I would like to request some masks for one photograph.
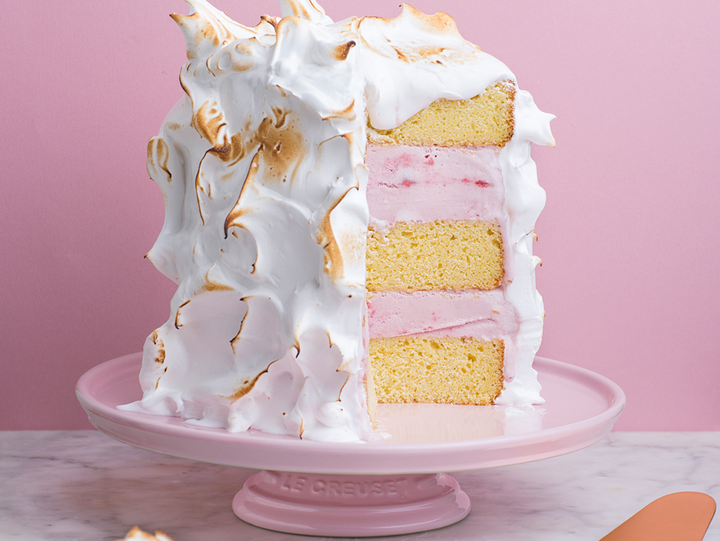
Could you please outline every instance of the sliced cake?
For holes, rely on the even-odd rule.
[[[544,201],[529,151],[531,142],[550,144],[549,115],[540,112],[506,66],[462,38],[448,14],[425,15],[407,5],[396,19],[369,17],[333,23],[312,0],[283,0],[283,17],[264,16],[255,28],[237,24],[203,0],[186,0],[194,12],[186,16],[172,15],[186,37],[188,61],[179,75],[184,94],[148,147],[148,171],[165,196],[166,216],[160,236],[146,257],[178,285],[167,322],[151,334],[145,345],[140,380],[144,397],[124,409],[185,418],[188,423],[240,432],[250,429],[322,441],[371,441],[382,439],[372,424],[376,387],[381,401],[439,401],[460,404],[532,404],[541,400],[532,361],[542,333],[542,302],[534,287],[533,226]]]

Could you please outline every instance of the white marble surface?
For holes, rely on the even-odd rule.
[[[0,540],[41,541],[93,540],[114,541],[136,524],[147,530],[161,529],[180,541],[316,539],[266,531],[241,522],[232,512],[231,499],[254,471],[200,463],[165,456],[124,445],[94,431],[28,432],[0,432]],[[444,529],[390,539],[534,541],[597,540],[654,499],[676,491],[701,491],[720,501],[720,432],[694,433],[625,433],[619,432],[586,449],[567,455],[532,463],[452,474],[472,499],[472,513],[463,521]],[[720,539],[720,519],[714,519],[705,540]]]

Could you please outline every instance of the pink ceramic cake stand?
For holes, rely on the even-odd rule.
[[[610,380],[582,368],[539,357],[535,360],[546,403],[532,411],[498,407],[431,405],[427,404],[379,405],[378,412],[379,427],[393,435],[381,443],[356,444],[315,442],[251,431],[234,435],[222,429],[196,428],[176,418],[127,412],[115,408],[141,398],[138,376],[142,354],[136,353],[103,363],[84,374],[77,383],[76,394],[94,427],[115,439],[144,449],[194,460],[263,470],[247,480],[232,502],[234,511],[242,520],[267,529],[308,535],[362,537],[411,533],[443,527],[461,520],[469,513],[470,501],[453,477],[441,472],[467,470],[523,463],[568,453],[600,441],[611,429],[626,403],[622,390]]]

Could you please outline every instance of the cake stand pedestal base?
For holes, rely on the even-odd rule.
[[[272,530],[297,534],[338,537],[371,537],[414,533],[444,527],[458,522],[469,514],[470,500],[454,478],[446,474],[368,475],[341,475],[280,472],[263,470],[247,480],[243,488],[233,499],[233,510],[238,517],[253,525]]]

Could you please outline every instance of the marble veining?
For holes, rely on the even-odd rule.
[[[314,539],[258,529],[237,519],[231,510],[231,499],[254,470],[200,463],[158,454],[119,443],[95,431],[21,431],[0,433],[0,541],[65,541],[74,540],[115,541],[136,524],[147,530],[161,529],[178,541]],[[584,450],[537,462],[490,469],[452,473],[472,500],[472,511],[464,521],[441,530],[387,539],[532,541],[597,540],[655,498],[677,491],[701,491],[720,501],[720,432],[692,433],[625,433],[619,432]],[[720,539],[720,520],[714,519],[705,540]]]

